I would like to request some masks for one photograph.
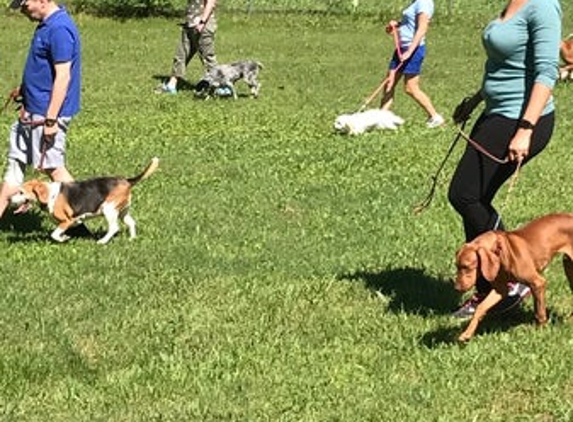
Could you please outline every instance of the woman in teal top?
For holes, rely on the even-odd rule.
[[[507,163],[499,164],[468,145],[456,169],[449,188],[449,201],[463,219],[466,241],[470,241],[479,235],[491,229],[503,229],[501,218],[492,205],[493,198],[501,186],[516,170],[518,163],[524,165],[546,147],[552,135],[554,124],[554,107],[552,91],[558,77],[559,46],[561,37],[561,10],[558,0],[510,0],[500,16],[489,24],[484,30],[482,40],[487,56],[481,89],[471,97],[463,101],[456,109],[453,120],[458,123],[464,122],[479,103],[485,100],[485,109],[474,125],[470,137],[487,151],[495,156],[508,159]],[[476,307],[491,290],[491,284],[482,278],[477,280],[476,293],[453,314],[461,318],[471,317]],[[509,283],[509,295],[493,309],[500,313],[513,307],[530,294],[528,287],[518,283]]]

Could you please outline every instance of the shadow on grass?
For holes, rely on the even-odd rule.
[[[46,228],[42,226],[42,215],[34,212],[30,212],[15,215],[9,210],[0,220],[0,232],[7,232],[11,233],[7,237],[7,241],[12,244],[38,242],[46,242],[55,243],[50,234],[52,229]],[[74,228],[65,233],[70,235],[73,241],[80,239],[85,240],[95,240],[104,236],[107,231],[103,230],[93,231],[89,230],[85,232],[81,229],[74,232]]]
[[[363,282],[367,288],[390,299],[387,307],[390,312],[399,313],[407,313],[424,317],[439,316],[448,316],[460,303],[460,296],[448,281],[427,275],[423,270],[414,268],[400,268],[382,271],[378,273],[362,272],[341,276],[341,279]],[[533,312],[519,308],[508,314],[486,317],[480,324],[476,336],[486,335],[492,333],[506,332],[517,326],[524,324],[532,324],[534,320]],[[469,322],[452,318],[451,323],[444,320],[444,325],[432,331],[426,333],[419,339],[422,345],[429,348],[433,348],[445,345],[458,345],[457,338]]]
[[[195,93],[205,88],[200,85],[206,81],[199,81],[196,85],[188,81],[183,79],[179,79],[177,83],[177,91],[191,91]],[[170,77],[169,75],[157,75],[152,75],[152,79],[156,80],[160,84],[167,82]],[[251,98],[250,93],[241,92],[237,92],[237,98]],[[219,99],[228,100],[233,100],[232,96],[216,96],[215,98]],[[206,99],[205,96],[198,95],[195,99],[199,101],[203,101]]]
[[[459,302],[460,297],[449,282],[429,276],[422,270],[414,268],[401,268],[382,271],[378,273],[360,272],[340,277],[344,279],[363,282],[367,288],[390,298],[388,309],[393,312],[404,312],[424,316],[437,314],[442,315],[449,314]]]
[[[195,91],[195,89],[196,85],[191,83],[188,81],[180,78],[177,83],[177,90],[180,91]],[[152,79],[153,79],[159,82],[157,83],[162,83],[167,82],[167,81],[170,77],[170,75],[166,75],[154,74],[156,75],[152,75]]]
[[[0,220],[0,232],[10,232],[11,234],[8,238],[9,243],[16,243],[24,241],[36,241],[45,240],[50,237],[47,236],[42,227],[42,216],[34,212],[29,212],[22,214],[14,214],[11,210],[7,210]]]
[[[517,308],[515,311],[502,315],[498,315],[486,316],[479,326],[474,338],[491,334],[506,332],[520,325],[534,325],[534,315],[532,311]],[[424,334],[419,342],[426,347],[433,348],[445,345],[449,345],[458,344],[457,339],[469,322],[460,320],[458,325],[454,326],[444,326]]]

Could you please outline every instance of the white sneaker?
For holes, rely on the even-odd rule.
[[[432,117],[427,120],[426,124],[428,128],[434,128],[442,126],[445,122],[445,120],[440,114],[436,114],[436,115]]]

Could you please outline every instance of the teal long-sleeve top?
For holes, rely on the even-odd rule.
[[[508,118],[517,119],[521,117],[527,105],[534,83],[540,83],[552,89],[558,79],[559,48],[561,37],[561,8],[558,0],[529,0],[512,16],[506,20],[501,17],[489,23],[483,33],[482,40],[487,56],[482,91],[486,106],[485,110],[486,114],[500,114]],[[555,110],[552,97],[541,114],[544,115]]]

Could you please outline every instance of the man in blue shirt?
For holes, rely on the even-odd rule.
[[[39,22],[33,36],[24,70],[21,84],[17,91],[22,100],[22,107],[18,121],[13,124],[10,134],[10,144],[4,181],[0,190],[0,216],[2,216],[10,201],[11,196],[17,193],[19,186],[23,183],[26,166],[32,165],[49,176],[54,181],[65,182],[74,181],[65,165],[66,134],[72,118],[80,111],[81,73],[81,42],[78,29],[64,7],[61,7],[51,0],[13,0],[9,7],[21,10],[30,20]]]

